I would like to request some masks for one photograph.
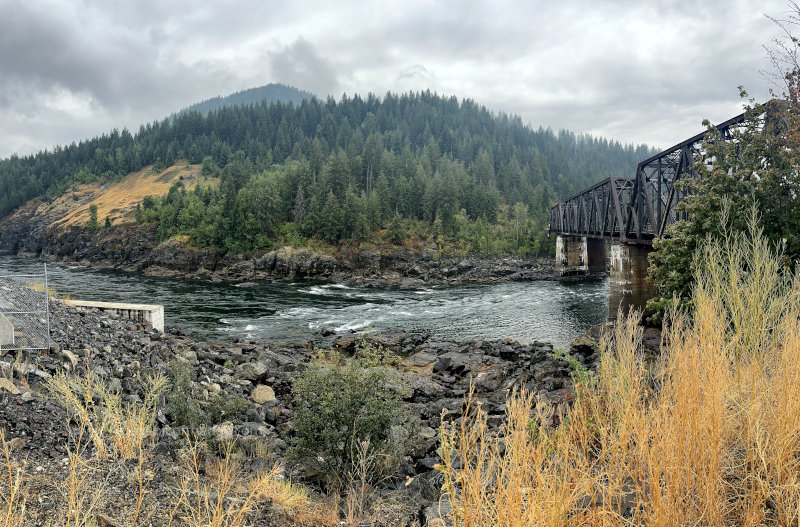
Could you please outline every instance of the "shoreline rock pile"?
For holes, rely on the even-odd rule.
[[[0,377],[7,381],[0,385],[0,424],[9,438],[19,438],[23,454],[33,459],[56,460],[65,457],[65,424],[69,421],[65,411],[41,393],[40,386],[48,378],[62,371],[84,374],[88,367],[98,379],[120,393],[125,401],[136,401],[143,397],[141,378],[158,371],[170,379],[170,387],[157,417],[157,452],[173,459],[186,430],[209,434],[219,440],[235,439],[242,444],[260,448],[265,456],[284,461],[295,437],[293,383],[319,349],[312,341],[269,343],[246,340],[226,342],[199,342],[186,337],[178,328],[169,328],[162,334],[144,325],[110,316],[93,309],[71,307],[56,301],[51,306],[51,350],[20,353],[10,352],[0,359]],[[555,355],[551,344],[538,342],[523,344],[509,340],[440,341],[430,336],[398,330],[363,336],[339,336],[332,346],[346,356],[365,343],[392,353],[399,362],[396,367],[409,387],[404,403],[409,415],[407,430],[412,441],[409,454],[401,465],[399,476],[435,484],[438,434],[442,411],[458,417],[463,409],[465,395],[473,385],[474,395],[488,413],[488,423],[496,429],[503,423],[506,397],[521,386],[556,405],[570,400],[572,371],[568,357]],[[583,346],[573,359],[590,370],[599,358],[592,346]],[[421,508],[432,506],[421,497]]]

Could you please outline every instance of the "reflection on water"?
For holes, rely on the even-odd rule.
[[[164,304],[166,325],[177,326],[196,338],[214,340],[230,337],[242,337],[267,340],[289,340],[319,338],[319,330],[323,327],[341,334],[346,332],[397,327],[416,332],[430,332],[435,338],[461,340],[477,338],[490,339],[507,337],[524,342],[536,340],[553,342],[556,347],[567,347],[570,340],[592,325],[603,322],[607,313],[608,279],[599,279],[569,282],[529,282],[483,285],[425,287],[413,290],[353,288],[332,284],[308,283],[284,283],[230,284],[148,277],[120,272],[97,270],[63,264],[48,264],[50,284],[61,294],[69,294],[78,299]],[[40,260],[0,256],[0,274],[40,272],[42,265]]]

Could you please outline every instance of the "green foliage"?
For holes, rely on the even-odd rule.
[[[528,128],[519,117],[493,114],[472,101],[440,96],[426,92],[322,100],[302,95],[292,104],[264,101],[253,103],[251,91],[142,126],[135,135],[123,130],[49,152],[0,160],[0,218],[33,197],[53,198],[80,183],[110,180],[149,165],[160,170],[183,158],[201,165],[202,178],[219,178],[219,188],[201,181],[190,193],[179,183],[164,197],[147,196],[136,210],[137,223],[158,223],[158,238],[164,240],[178,234],[186,235],[197,245],[236,253],[267,249],[280,240],[282,225],[294,221],[303,239],[314,238],[335,244],[345,240],[367,241],[379,230],[388,228],[395,244],[410,236],[456,248],[460,252],[538,255],[551,249],[545,234],[552,200],[563,198],[603,178],[633,172],[637,161],[653,153],[649,149],[561,131]]]
[[[207,423],[207,417],[201,410],[199,403],[193,398],[191,390],[192,382],[195,377],[195,371],[191,364],[183,360],[175,359],[170,364],[171,389],[167,394],[167,410],[171,416],[174,423],[178,426],[185,426],[193,428]]]
[[[314,97],[311,93],[278,83],[271,83],[267,85],[240,91],[224,97],[215,97],[192,105],[178,114],[181,115],[190,112],[206,113],[225,106],[246,105],[262,101],[268,103],[286,103],[291,102],[295,105],[301,104],[303,100],[310,100]]]
[[[401,358],[390,350],[386,349],[381,345],[367,341],[365,333],[360,333],[356,342],[354,357],[358,362],[361,367],[369,368],[370,367],[397,366],[401,363]]]
[[[87,228],[91,231],[98,229],[98,208],[96,204],[92,203],[89,207],[89,222]]]
[[[560,349],[556,349],[552,352],[554,357],[566,360],[572,373],[573,379],[580,384],[584,384],[591,381],[593,374],[593,372],[589,370],[578,360],[573,356],[564,350]]]
[[[396,212],[388,226],[385,237],[393,243],[398,244],[404,240],[408,234],[405,223],[400,215]]]
[[[216,395],[209,403],[206,409],[207,421],[212,425],[219,424],[226,421],[237,421],[239,416],[245,413],[249,406],[247,399],[239,397],[230,397],[223,395]]]
[[[718,131],[709,125],[709,133],[704,144],[710,164],[701,161],[695,168],[702,177],[682,180],[680,187],[692,193],[680,203],[677,210],[688,215],[688,219],[676,222],[669,230],[669,236],[655,241],[655,250],[650,256],[649,275],[658,287],[659,294],[647,304],[651,323],[659,323],[672,306],[690,306],[697,269],[696,251],[708,242],[746,232],[750,209],[761,218],[765,234],[774,245],[784,245],[786,266],[800,257],[800,210],[795,203],[800,180],[793,157],[796,151],[798,129],[791,118],[786,118],[787,107],[766,108],[751,101],[745,107],[745,127],[732,131],[732,141],[723,141]],[[771,118],[765,122],[763,117],[768,113]],[[776,128],[776,123],[785,123]]]
[[[320,213],[320,220],[321,225],[318,231],[327,242],[334,243],[340,239],[342,230],[343,212],[333,191],[329,191],[328,195]]]
[[[309,467],[318,471],[329,485],[336,485],[352,470],[360,456],[366,456],[376,463],[376,471],[370,476],[379,477],[392,473],[405,451],[404,439],[392,432],[403,422],[402,396],[403,392],[398,375],[383,365],[375,365],[375,356],[362,350],[367,356],[363,362],[358,358],[347,360],[332,352],[317,358],[295,382],[296,411],[294,419],[298,441],[294,454]]]

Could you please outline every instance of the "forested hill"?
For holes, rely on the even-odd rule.
[[[156,222],[162,240],[181,233],[198,245],[233,251],[250,251],[312,238],[330,241],[379,239],[399,242],[411,235],[435,242],[453,242],[463,249],[497,253],[503,252],[536,253],[542,250],[549,208],[554,199],[563,198],[605,177],[633,174],[637,162],[653,153],[646,146],[624,146],[615,141],[524,126],[520,118],[494,114],[472,101],[440,96],[428,92],[322,100],[306,99],[299,104],[269,103],[217,108],[206,115],[196,110],[140,127],[135,135],[125,130],[25,157],[13,157],[0,161],[0,218],[32,198],[54,199],[78,183],[115,180],[149,165],[162,170],[181,158],[202,166],[202,181],[189,193],[179,183],[167,196],[146,200],[136,215],[139,222]]]
[[[267,103],[292,103],[296,106],[300,105],[303,100],[310,100],[315,96],[309,92],[281,84],[272,83],[267,85],[240,91],[224,97],[218,96],[192,105],[177,113],[182,114],[191,111],[197,111],[204,114],[224,106],[247,105],[260,103],[263,101]]]

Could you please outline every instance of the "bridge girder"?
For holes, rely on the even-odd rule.
[[[675,207],[687,194],[675,185],[680,179],[700,177],[694,166],[705,158],[703,142],[709,131],[705,131],[692,137],[639,163],[634,178],[614,177],[604,180],[558,204],[551,208],[549,231],[554,234],[607,239],[635,244],[651,245],[654,238],[665,236],[668,227],[682,218]],[[716,126],[723,141],[733,140],[732,130],[744,124],[745,114],[740,114]]]

